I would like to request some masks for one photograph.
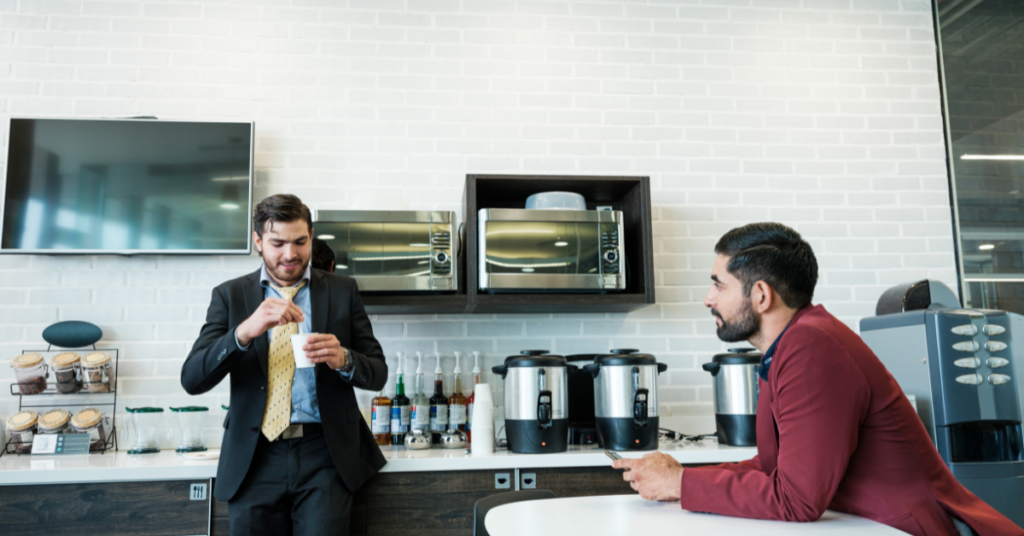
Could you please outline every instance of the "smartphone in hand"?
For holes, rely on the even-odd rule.
[[[613,451],[610,450],[606,450],[604,451],[607,456],[613,460],[621,460],[622,458],[619,454]],[[626,471],[631,471],[629,470],[631,469],[627,468],[623,470]]]

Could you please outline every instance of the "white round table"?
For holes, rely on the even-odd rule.
[[[805,523],[759,520],[695,513],[681,510],[677,502],[663,503],[647,501],[636,495],[615,495],[527,501],[509,504],[492,509],[485,518],[485,524],[490,536],[569,536],[580,535],[591,536],[639,534],[711,534],[717,536],[766,536],[804,534],[839,536],[868,535],[874,536],[905,535],[901,531],[864,518],[828,510],[817,522]]]

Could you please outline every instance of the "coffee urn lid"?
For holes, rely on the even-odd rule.
[[[601,355],[595,358],[594,362],[603,366],[629,366],[652,365],[658,365],[657,360],[654,355],[641,353],[636,349],[612,349],[609,354]]]
[[[567,367],[567,361],[563,356],[551,354],[547,354],[547,350],[522,350],[521,355],[509,356],[505,359],[504,363],[508,368],[519,367]]]
[[[761,353],[753,348],[734,348],[728,350],[728,353],[718,354],[713,357],[712,362],[723,365],[741,365],[760,364]]]

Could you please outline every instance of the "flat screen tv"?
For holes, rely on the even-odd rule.
[[[253,122],[195,122],[136,119],[99,120],[11,118],[9,128],[0,238],[0,253],[53,254],[249,254],[251,246],[250,220],[252,191]]]

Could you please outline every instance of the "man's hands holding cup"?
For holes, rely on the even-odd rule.
[[[639,493],[643,499],[658,501],[679,501],[681,491],[681,479],[684,469],[675,459],[661,452],[652,452],[639,459],[622,459],[613,461],[612,466],[617,469],[630,469],[623,472],[623,479],[629,482],[632,488]]]
[[[252,340],[273,328],[292,323],[300,324],[305,320],[301,309],[290,300],[279,298],[267,298],[260,305],[254,313],[236,328],[236,337],[240,345],[245,346]]]
[[[313,363],[325,363],[332,369],[340,369],[347,365],[347,352],[341,345],[335,335],[331,334],[311,334],[306,339],[302,349],[305,353],[309,361]]]
[[[267,298],[260,305],[254,313],[237,327],[235,334],[239,344],[246,346],[253,340],[271,329],[291,323],[301,324],[305,320],[302,310],[290,300],[279,298]],[[341,369],[347,364],[347,352],[341,345],[336,336],[332,334],[309,334],[301,348],[308,360],[314,364],[319,363],[326,363],[331,369]]]

